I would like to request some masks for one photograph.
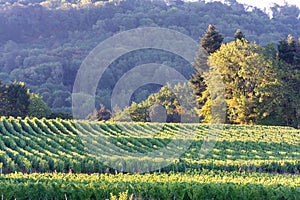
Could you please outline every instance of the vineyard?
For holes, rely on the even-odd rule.
[[[12,174],[0,176],[0,192],[4,198],[9,197],[13,197],[17,199],[48,199],[52,198],[59,199],[105,199],[109,198],[111,193],[115,195],[127,190],[129,194],[133,194],[137,199],[190,199],[194,200],[205,199],[285,199],[299,199],[300,193],[300,176],[287,175],[276,175],[253,173],[247,173],[212,171],[204,171],[201,174],[197,173],[143,174],[93,174],[89,175],[83,174],[62,174],[58,173],[50,174]]]
[[[300,195],[300,135],[297,129],[287,127],[265,126],[248,126],[234,125],[212,126],[205,124],[180,124],[92,122],[84,121],[52,119],[53,120],[40,119],[0,118],[0,162],[1,178],[0,195],[5,199],[15,198],[20,199],[51,199],[105,199],[110,197],[111,193],[116,195],[120,192],[128,190],[129,194],[146,199],[297,199]],[[208,151],[204,151],[205,147],[210,147]]]

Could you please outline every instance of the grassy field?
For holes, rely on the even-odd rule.
[[[110,197],[110,193],[117,194],[126,190],[136,198],[145,199],[299,199],[300,195],[300,134],[299,130],[287,127],[226,125],[217,127],[204,124],[167,124],[145,123],[105,123],[82,121],[75,121],[60,120],[0,118],[0,153],[1,179],[0,194],[5,199],[15,198],[20,199],[105,199]],[[210,152],[203,151],[204,147],[210,147]],[[215,140],[209,144],[208,139]]]

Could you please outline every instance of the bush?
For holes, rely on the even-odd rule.
[[[51,110],[46,104],[41,97],[37,94],[30,94],[30,102],[28,107],[28,111],[27,115],[30,117],[43,118],[45,117],[46,118],[50,116],[51,114]]]

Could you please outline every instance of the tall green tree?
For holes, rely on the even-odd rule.
[[[280,63],[280,68],[282,76],[281,76],[285,89],[283,90],[284,94],[281,100],[282,114],[284,117],[285,126],[286,125],[297,127],[299,126],[300,110],[299,108],[300,104],[300,40],[296,41],[292,35],[288,35],[286,39],[281,40],[278,45],[278,56]]]
[[[207,63],[208,54],[200,47],[196,55],[195,60],[195,62],[191,64],[195,69],[194,75],[193,73],[190,80],[191,86],[192,84],[193,91],[195,95],[197,98],[197,106],[199,107],[203,106],[203,102],[204,103],[201,99],[202,95],[202,93],[206,88],[207,87],[204,81],[203,74],[203,72],[207,70],[208,68],[206,61]]]
[[[224,38],[219,32],[216,28],[215,26],[210,24],[207,29],[204,35],[201,40],[201,45],[207,52],[207,53],[211,54],[218,50],[220,47],[224,39]]]
[[[203,106],[204,102],[205,103],[203,98],[202,97],[202,93],[205,91],[206,87],[203,76],[203,72],[208,70],[207,61],[208,56],[213,53],[219,49],[222,43],[224,38],[218,31],[215,26],[211,25],[209,25],[205,33],[201,39],[200,41],[199,48],[196,55],[195,60],[195,62],[191,64],[195,69],[195,73],[191,76],[190,82],[192,85],[195,94],[197,98],[197,104],[199,108]]]
[[[285,39],[280,40],[278,46],[278,51],[279,59],[289,64],[293,65],[294,63],[294,58],[296,51],[296,42],[293,36],[291,35],[287,35],[289,36]]]
[[[252,44],[244,39],[243,39],[225,44],[221,46],[220,50],[212,54],[209,58],[209,65],[220,73],[225,87],[225,96],[227,104],[227,122],[234,123],[259,124],[263,119],[270,115],[273,110],[277,107],[278,97],[276,93],[280,85],[277,71],[273,66],[273,61],[264,56],[264,49],[256,44]],[[208,99],[199,112],[203,117],[205,122],[211,120],[211,103],[209,93],[207,90],[203,92],[203,97]],[[213,82],[208,83],[210,87],[214,87]],[[212,72],[209,72],[204,75],[209,77]]]
[[[27,88],[24,83],[20,82],[15,82],[11,84],[6,88],[6,96],[8,104],[7,109],[7,113],[5,114],[15,117],[25,117],[27,113],[30,100],[29,92]]]
[[[2,116],[25,117],[25,116],[41,118],[44,117],[50,117],[51,110],[42,99],[38,94],[30,93],[24,83],[20,82],[15,82],[8,85],[3,85],[0,81],[0,115]]]
[[[280,94],[281,94],[280,105],[281,110],[280,115],[282,118],[283,125],[291,126],[295,127],[299,127],[300,119],[300,108],[299,110],[300,102],[300,73],[299,69],[296,69],[292,66],[284,62],[280,62],[280,66],[282,85],[282,90]]]

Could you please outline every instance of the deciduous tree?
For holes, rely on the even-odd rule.
[[[45,118],[50,117],[51,113],[51,110],[43,100],[40,95],[31,93],[30,96],[30,102],[28,107],[27,116],[41,118]]]
[[[277,105],[278,96],[276,93],[280,85],[277,70],[273,66],[272,60],[267,59],[264,55],[264,49],[256,44],[254,43],[250,43],[244,39],[234,41],[221,46],[220,50],[212,54],[209,58],[209,64],[217,69],[222,77],[225,88],[227,107],[227,121],[233,123],[239,123],[256,124],[261,122],[265,117],[269,116],[272,111]],[[204,118],[205,121],[209,121],[211,114],[210,108],[211,100],[207,100],[205,105],[200,109],[200,113]],[[209,92],[204,90],[202,98],[210,99]],[[213,86],[214,82],[209,83],[212,88]],[[205,75],[209,76],[211,72],[210,72]]]
[[[28,90],[24,83],[20,82],[15,82],[7,86],[6,91],[6,95],[7,101],[8,103],[6,116],[7,115],[15,117],[25,117],[27,113],[29,104],[30,102],[30,98]]]

